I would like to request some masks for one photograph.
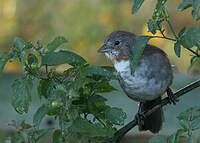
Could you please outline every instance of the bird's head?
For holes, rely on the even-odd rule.
[[[115,61],[127,60],[129,59],[130,49],[131,45],[132,45],[135,34],[129,32],[123,31],[116,31],[114,32],[113,32],[109,35],[106,38],[103,45],[98,49],[98,52],[101,53],[105,53],[105,54],[110,60],[114,62]]]

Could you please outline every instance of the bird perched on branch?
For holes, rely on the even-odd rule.
[[[145,130],[149,130],[153,133],[158,133],[162,127],[163,117],[163,112],[162,108],[161,108],[142,120],[141,122],[138,118],[141,118],[140,112],[141,113],[150,109],[157,104],[161,103],[161,96],[167,91],[169,98],[171,102],[175,103],[172,96],[170,96],[172,92],[169,87],[171,85],[173,77],[172,72],[171,65],[167,56],[162,50],[154,46],[147,44],[144,50],[140,60],[133,75],[131,73],[130,62],[130,49],[133,43],[135,36],[135,34],[129,32],[123,31],[116,31],[108,35],[105,40],[103,45],[99,48],[98,52],[103,53],[112,61],[117,72],[118,79],[121,86],[124,91],[127,95],[127,96],[136,101],[140,102],[138,114],[136,114],[138,119],[139,130],[141,131]]]

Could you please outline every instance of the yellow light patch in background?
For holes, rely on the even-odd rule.
[[[159,38],[152,38],[151,40],[150,38],[149,44],[151,44],[159,47],[163,45],[165,43],[165,39]],[[161,35],[160,31],[157,30],[156,34],[154,35],[150,32],[147,32],[147,26],[148,28],[147,24],[145,24],[142,32],[144,34],[142,35],[152,36],[161,36],[162,38],[162,33]],[[165,36],[167,36],[166,31],[164,32]]]
[[[19,72],[21,69],[18,62],[17,61],[16,59],[15,61],[11,62],[7,62],[6,66],[5,64],[4,72]]]

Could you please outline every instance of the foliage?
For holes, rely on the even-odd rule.
[[[132,51],[132,55],[131,59],[133,64],[131,65],[132,73],[133,73],[139,60],[142,53],[147,43],[150,38],[163,38],[167,40],[170,40],[174,42],[174,50],[175,54],[179,57],[181,56],[181,49],[182,47],[188,50],[194,54],[191,58],[191,66],[197,58],[198,60],[200,56],[199,54],[200,46],[200,28],[192,27],[188,30],[186,30],[186,27],[183,27],[177,35],[170,21],[169,20],[169,15],[167,11],[167,7],[165,5],[167,1],[168,0],[157,0],[157,2],[151,19],[147,22],[148,26],[148,31],[152,33],[154,35],[158,30],[162,35],[161,37],[157,36],[137,36],[134,41],[134,43],[131,50]],[[158,135],[153,137],[149,140],[149,143],[178,143],[182,137],[183,138],[185,139],[187,143],[192,143],[195,139],[194,132],[198,131],[200,128],[200,107],[192,107],[179,114],[178,118],[181,128],[179,129],[167,139],[166,137]],[[197,18],[196,19],[197,22],[200,18],[199,12],[200,10],[200,1],[198,0],[183,0],[183,2],[178,6],[177,10],[182,11],[190,7],[193,7],[192,14],[193,18]],[[166,37],[164,33],[165,29],[164,30],[162,26],[163,22],[166,22],[169,26],[173,35],[173,38],[170,37]],[[144,0],[139,1],[135,0],[134,1],[134,3],[133,7],[132,12],[134,15],[139,9],[144,1]],[[196,47],[195,51],[191,48]],[[134,52],[138,54],[133,55]],[[140,43],[139,46],[136,44]],[[140,41],[144,41],[143,43]]]
[[[12,138],[8,138],[7,142],[31,142],[36,142],[45,135],[53,131],[53,142],[64,142],[72,140],[80,140],[81,137],[83,142],[100,142],[106,138],[113,136],[113,135],[116,130],[116,125],[123,125],[126,115],[120,108],[112,107],[106,104],[106,99],[100,94],[106,92],[110,92],[116,89],[110,85],[109,81],[115,79],[114,71],[112,67],[94,66],[89,65],[82,57],[70,51],[58,50],[57,48],[68,41],[63,37],[57,37],[45,47],[39,39],[36,46],[31,42],[26,42],[19,38],[15,38],[14,41],[13,48],[8,53],[4,53],[1,57],[1,72],[6,64],[6,62],[18,59],[21,64],[24,65],[24,71],[25,73],[23,77],[14,81],[12,85],[13,92],[12,99],[12,104],[17,113],[22,114],[27,113],[32,98],[36,98],[31,95],[31,91],[33,86],[33,81],[38,81],[37,89],[38,95],[41,100],[45,98],[45,102],[40,105],[33,117],[33,125],[27,124],[23,121],[20,125],[16,125],[16,121],[11,124],[16,127],[18,131],[16,135]],[[59,120],[59,128],[57,129],[49,128],[51,129],[39,129],[42,119],[47,115],[52,116]],[[62,73],[56,73],[52,66],[57,66],[63,64],[72,65]]]
[[[84,58],[70,51],[57,49],[67,41],[63,36],[58,36],[45,47],[39,39],[36,46],[31,42],[27,42],[19,38],[15,38],[12,49],[8,52],[3,53],[0,59],[0,74],[1,74],[7,62],[11,62],[16,59],[24,66],[24,76],[20,79],[15,80],[12,86],[13,91],[12,100],[12,104],[14,108],[20,115],[28,112],[30,102],[32,97],[31,92],[33,85],[33,81],[38,80],[37,90],[39,98],[45,101],[39,107],[33,117],[33,125],[29,125],[23,121],[18,125],[14,120],[11,125],[17,128],[17,133],[13,138],[9,138],[5,141],[10,143],[19,142],[36,142],[45,135],[51,132],[54,132],[52,138],[54,143],[67,142],[84,142],[97,143],[113,136],[116,130],[116,125],[123,125],[126,115],[121,109],[107,105],[106,100],[102,95],[102,93],[117,90],[109,84],[110,80],[115,80],[116,78],[112,67],[96,66],[89,65]],[[192,27],[187,30],[184,26],[177,35],[169,19],[169,16],[166,5],[167,0],[157,0],[153,14],[151,19],[147,22],[148,26],[148,31],[154,35],[159,31],[163,36],[138,36],[133,40],[133,44],[131,50],[131,68],[133,74],[146,45],[151,38],[160,38],[173,41],[175,54],[179,57],[181,56],[181,48],[184,48],[194,54],[191,58],[191,65],[199,58],[200,40],[200,28]],[[199,107],[195,107],[187,110],[178,116],[179,121],[181,127],[176,133],[172,134],[168,140],[162,136],[156,136],[149,140],[150,143],[164,142],[177,143],[183,135],[189,143],[194,140],[193,132],[199,130],[200,127],[199,122]],[[200,0],[185,0],[178,6],[177,10],[182,11],[192,6],[192,15],[198,22],[199,18]],[[40,129],[40,124],[42,120],[46,115],[54,116],[59,122],[59,128],[54,129],[50,128],[44,129]],[[134,0],[134,4],[131,12],[134,14],[142,7],[144,0]],[[54,67],[62,64],[67,64],[71,66],[62,73],[56,73]],[[167,37],[164,32],[163,23],[166,22],[170,28],[173,35],[173,37]],[[196,46],[196,50],[192,49]]]
[[[192,107],[188,109],[179,114],[177,118],[178,118],[179,122],[180,128],[167,139],[166,137],[158,135],[153,137],[149,140],[149,143],[179,143],[182,139],[182,141],[186,141],[186,143],[192,143],[196,140],[194,134],[198,132],[199,132],[200,128],[200,107]],[[200,140],[196,141],[199,142]]]
[[[137,36],[134,41],[131,51],[132,51],[132,55],[131,60],[133,64],[131,64],[131,68],[132,72],[133,73],[140,58],[145,46],[150,38],[161,38],[175,42],[174,45],[174,50],[175,54],[179,57],[181,56],[181,49],[182,47],[189,51],[193,53],[193,55],[191,58],[191,64],[193,64],[196,59],[200,57],[199,53],[200,47],[200,40],[199,42],[200,36],[200,28],[194,27],[192,27],[188,30],[186,30],[186,27],[183,27],[177,35],[169,19],[170,16],[169,16],[166,5],[167,0],[157,0],[157,2],[151,19],[147,22],[148,26],[147,30],[153,34],[154,35],[159,31],[162,35],[163,36]],[[192,6],[193,7],[192,14],[194,18],[197,17],[196,20],[197,22],[200,18],[199,16],[200,6],[200,1],[198,0],[184,0],[179,6],[176,10],[182,11]],[[134,4],[132,9],[132,13],[135,14],[143,4],[144,0],[138,1],[139,0],[134,0]],[[166,37],[165,32],[164,34],[165,30],[162,25],[165,21],[169,26],[173,35],[173,37]],[[193,50],[193,47],[196,47],[196,50]],[[146,41],[144,42],[142,44],[142,41]],[[133,54],[133,53],[137,53],[138,54]],[[137,45],[139,44],[140,46]]]

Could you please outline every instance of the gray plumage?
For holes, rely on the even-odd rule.
[[[130,55],[130,48],[132,44],[135,37],[135,34],[129,32],[123,31],[115,31],[106,37],[103,46],[97,51],[105,54],[113,63],[118,75],[119,82],[122,88],[127,95],[132,99],[140,102],[139,112],[142,112],[151,109],[152,106],[161,102],[161,96],[164,94],[171,84],[173,79],[171,65],[166,54],[160,49],[156,47],[151,45],[147,45],[144,50],[141,58],[136,68],[135,73],[131,76],[129,53]],[[143,125],[139,125],[139,130],[149,130],[154,133],[157,133],[161,129],[163,120],[163,112],[161,107],[160,109],[156,111],[146,118]]]

